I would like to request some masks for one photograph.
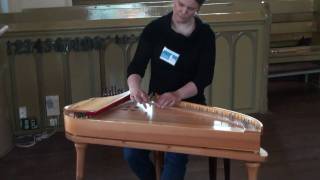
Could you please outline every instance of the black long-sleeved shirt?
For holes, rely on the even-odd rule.
[[[164,16],[153,21],[145,27],[140,37],[139,43],[135,54],[127,70],[128,76],[132,74],[138,74],[143,78],[148,61],[151,60],[151,77],[149,87],[149,93],[154,93],[161,94],[166,92],[175,91],[191,81],[195,83],[198,91],[197,95],[184,100],[191,102],[205,104],[204,88],[212,82],[214,72],[215,60],[215,36],[209,25],[204,23],[198,18],[195,19],[196,26],[191,35],[187,37],[172,30],[171,25],[172,12]],[[171,54],[174,60],[177,60],[174,66],[163,60],[169,57]],[[170,50],[168,51],[164,50],[165,48]]]

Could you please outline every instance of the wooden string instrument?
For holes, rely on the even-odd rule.
[[[130,101],[129,91],[115,96],[94,98],[82,101],[65,107],[64,112],[64,117],[66,137],[75,143],[77,154],[77,167],[76,174],[77,180],[84,180],[85,151],[88,144],[97,144],[114,146],[139,148],[152,150],[173,152],[241,160],[246,161],[249,180],[256,180],[259,166],[267,157],[267,152],[260,147],[260,139],[263,127],[262,123],[252,117],[236,112],[220,108],[201,105],[185,102],[181,102],[178,106],[161,109],[155,107],[153,101],[144,106]]]
[[[65,107],[65,124],[66,132],[75,135],[99,138],[105,138],[126,141],[134,141],[165,144],[170,145],[177,145],[210,148],[235,150],[244,151],[259,152],[260,148],[260,137],[262,132],[263,126],[261,122],[254,118],[237,112],[215,107],[211,107],[185,102],[181,102],[178,106],[163,109],[157,108],[151,103],[147,104],[146,108],[141,105],[137,105],[130,100],[129,95],[129,91],[121,94],[109,97],[105,97],[93,98],[76,103],[69,106]]]

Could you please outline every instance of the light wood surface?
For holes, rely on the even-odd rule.
[[[107,97],[89,98],[91,99],[85,100],[84,100],[73,105],[71,106],[73,107],[66,107],[65,109],[66,111],[70,110],[72,112],[76,112],[80,113],[85,116],[90,116],[98,114],[103,111],[107,111],[108,109],[120,104],[130,99],[129,94],[131,93],[128,91],[121,94],[113,96]]]
[[[107,138],[111,139],[132,140],[144,142],[162,143],[176,145],[186,145],[200,147],[230,149],[257,152],[260,148],[260,137],[262,128],[262,124],[257,120],[248,116],[219,108],[209,107],[183,102],[180,106],[162,109],[156,107],[152,104],[147,104],[145,109],[142,105],[137,105],[132,102],[126,102],[117,107],[93,117],[83,117],[83,113],[79,115],[82,117],[76,117],[79,110],[88,107],[87,103],[80,102],[70,106],[66,107],[65,124],[66,131],[71,134],[80,134],[87,137]],[[95,100],[100,102],[99,98],[91,100],[94,108],[96,104]],[[76,114],[69,113],[73,111],[74,106]],[[86,121],[81,121],[82,118]]]
[[[86,111],[86,108],[90,109],[96,107],[97,103],[101,105],[101,99],[95,98],[89,103],[84,101],[65,107],[65,112],[64,116],[65,124],[66,137],[75,143],[77,148],[77,179],[84,179],[84,148],[80,148],[78,144],[98,144],[123,147],[129,147],[169,152],[175,152],[214,157],[220,157],[241,160],[258,165],[267,158],[267,153],[260,146],[260,138],[263,127],[262,123],[252,117],[239,113],[220,108],[204,106],[186,102],[182,102],[178,106],[163,109],[157,108],[151,102],[144,106],[128,101],[105,112],[100,113],[95,116],[87,116],[79,115],[79,109]],[[257,172],[258,166],[248,166],[249,180],[255,180],[257,176]],[[110,101],[113,102],[120,97],[116,97],[104,98],[106,106]],[[126,93],[119,96],[128,96]],[[92,108],[89,104],[92,103]]]

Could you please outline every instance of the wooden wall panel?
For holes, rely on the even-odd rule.
[[[232,93],[232,74],[231,70],[232,66],[232,57],[231,55],[232,45],[230,41],[230,36],[227,34],[223,35],[219,35],[216,40],[217,47],[216,48],[216,59],[215,72],[213,82],[211,87],[209,88],[211,93],[212,98],[207,98],[208,100],[208,104],[209,104],[220,107],[226,108],[230,108],[231,106],[232,100],[232,96],[229,95]]]
[[[16,101],[17,108],[24,106],[27,107],[27,113],[28,117],[36,117],[39,122],[41,117],[40,112],[40,99],[38,86],[36,57],[32,54],[24,55],[19,55],[11,56],[10,61],[14,61],[14,65],[15,71],[14,73],[15,77],[15,81],[11,82],[15,85],[16,94],[13,94],[13,100]],[[18,120],[15,124],[16,128],[20,126],[20,123]],[[18,112],[18,109],[15,110]]]
[[[77,102],[81,100],[88,99],[88,98],[101,96],[100,85],[100,81],[99,60],[99,56],[98,51],[89,51],[87,52],[70,52],[67,60],[70,64],[70,74],[71,88],[72,102]]]
[[[1,68],[0,71],[0,158],[1,158],[9,152],[13,146],[12,135],[12,130],[10,122],[9,113],[9,108],[8,103],[9,99],[6,92],[7,91],[6,86],[6,82],[5,74],[6,70]]]
[[[235,82],[234,86],[237,91],[234,91],[234,109],[238,111],[249,109],[253,108],[255,101],[256,97],[255,92],[256,76],[255,71],[252,70],[256,68],[256,59],[254,51],[255,51],[255,39],[249,38],[247,33],[238,38],[236,43],[235,62],[235,74],[234,72],[235,78]]]
[[[105,67],[107,73],[106,74],[107,87],[113,86],[117,85],[116,86],[120,88],[124,88],[126,86],[126,82],[125,80],[126,78],[124,72],[125,74],[125,64],[124,60],[125,56],[123,49],[123,48],[116,44],[110,44],[107,48],[106,50],[105,61],[106,66]]]

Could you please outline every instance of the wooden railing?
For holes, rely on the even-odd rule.
[[[308,74],[320,74],[320,53],[319,28],[318,13],[319,15],[318,6],[318,0],[299,1],[299,0],[288,1],[278,0],[271,0],[272,21],[271,30],[269,64],[269,78],[274,78],[286,76],[301,75],[305,75],[305,80],[308,81]]]

